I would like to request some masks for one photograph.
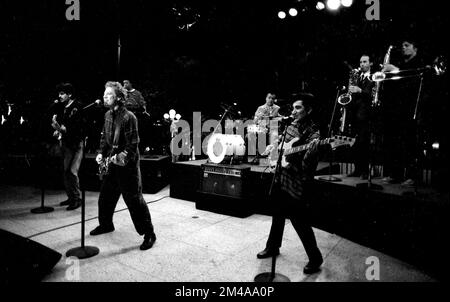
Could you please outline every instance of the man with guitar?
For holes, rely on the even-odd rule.
[[[61,206],[68,206],[66,210],[74,210],[81,206],[81,193],[78,173],[83,155],[83,141],[84,137],[83,130],[84,122],[81,114],[81,104],[73,98],[73,86],[69,83],[61,83],[57,88],[59,98],[58,103],[62,105],[52,119],[52,126],[54,130],[54,135],[60,142],[63,157],[64,179],[64,183],[65,189],[68,199],[60,203]]]
[[[289,142],[297,138],[298,145],[310,144],[309,148],[304,152],[297,152],[285,157],[285,161],[289,163],[281,168],[278,189],[279,192],[275,198],[272,198],[272,202],[278,201],[278,209],[276,209],[272,220],[272,225],[266,247],[263,251],[257,254],[257,258],[261,259],[279,255],[279,249],[281,246],[285,222],[285,218],[289,218],[302,242],[309,259],[308,263],[302,271],[306,274],[311,274],[319,271],[323,260],[321,253],[317,245],[313,230],[309,222],[309,218],[307,212],[308,207],[307,203],[311,201],[306,198],[306,191],[308,190],[318,163],[319,129],[314,123],[311,118],[313,96],[309,94],[297,95],[296,94],[291,117],[293,120],[291,124],[287,126],[285,142]]]
[[[142,186],[138,146],[139,141],[137,117],[131,112],[127,110],[124,104],[126,92],[119,82],[106,82],[103,99],[105,106],[109,108],[105,115],[105,119],[100,144],[100,151],[96,158],[97,163],[102,166],[103,178],[98,202],[99,226],[89,233],[94,236],[114,231],[113,216],[116,206],[121,194],[129,210],[135,229],[140,235],[144,235],[144,240],[140,247],[141,250],[146,250],[152,247],[156,239],[150,213],[142,194]]]

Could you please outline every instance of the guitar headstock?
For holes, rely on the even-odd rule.
[[[334,149],[340,146],[347,146],[351,147],[353,146],[355,142],[355,138],[348,137],[344,136],[336,135],[332,137],[328,139],[327,139],[332,149]]]

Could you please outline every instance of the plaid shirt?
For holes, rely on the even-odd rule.
[[[318,162],[318,148],[310,148],[309,150],[302,152],[290,155],[286,158],[289,163],[287,167],[281,169],[280,178],[281,191],[282,190],[286,192],[295,199],[301,199],[305,189],[305,183],[313,180],[315,170],[316,170]],[[309,119],[308,119],[299,123],[293,123],[288,127],[286,137],[286,143],[297,137],[300,139],[295,145],[301,145],[309,143],[316,139],[320,138],[320,133],[318,127]]]
[[[127,160],[130,162],[138,162],[139,157],[138,144],[139,143],[138,126],[136,116],[131,112],[127,110],[124,106],[120,106],[116,111],[110,110],[105,113],[105,120],[100,142],[100,147],[101,153],[104,157],[119,153],[123,151],[128,151]],[[118,140],[115,145],[113,145],[116,128],[118,126],[119,133]]]

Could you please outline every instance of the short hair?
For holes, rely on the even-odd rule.
[[[302,93],[296,93],[292,94],[292,103],[293,103],[297,101],[302,101],[302,102],[304,106],[309,108],[310,109],[314,109],[314,95],[310,94],[312,93],[300,92]]]
[[[57,93],[62,92],[71,95],[73,95],[73,91],[74,91],[72,84],[68,83],[61,83],[56,86]]]
[[[417,44],[419,44],[417,40],[413,37],[407,37],[401,40],[401,44],[404,44],[402,43],[406,42],[413,45],[413,47],[417,49],[419,45]]]
[[[364,56],[369,58],[369,62],[372,62],[372,58],[371,55],[367,54],[368,53],[363,53],[360,57],[360,58],[364,57]]]
[[[111,87],[110,88],[114,89],[115,93],[117,98],[120,98],[124,103],[126,95],[126,91],[123,87],[119,82],[111,81],[109,81],[105,84],[105,88]]]

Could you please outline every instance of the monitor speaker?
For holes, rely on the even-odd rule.
[[[59,261],[63,255],[39,243],[4,230],[0,229],[0,240],[1,244],[0,251],[0,279],[2,283],[6,283],[20,281],[39,281],[48,274]]]

